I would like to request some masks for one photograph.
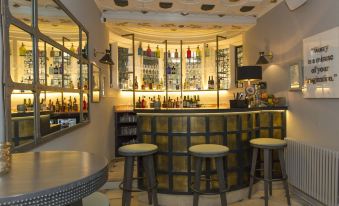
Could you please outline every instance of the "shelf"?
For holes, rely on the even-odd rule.
[[[135,134],[133,135],[118,135],[118,137],[125,137],[123,138],[132,137],[137,137],[137,135]]]
[[[118,124],[122,125],[126,125],[137,124],[137,122],[118,122]]]
[[[214,89],[215,90],[183,90],[183,92],[214,92],[212,91],[217,92],[219,90]],[[157,92],[161,93],[162,92],[166,92],[165,90],[159,90],[161,91],[157,90],[135,90],[136,93],[151,92]],[[167,92],[171,93],[181,92],[181,90],[170,90]],[[133,90],[122,90],[120,91],[127,92],[133,92]],[[228,91],[228,89],[219,89],[220,92],[221,91]]]

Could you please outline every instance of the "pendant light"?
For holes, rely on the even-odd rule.
[[[98,61],[101,63],[110,65],[114,65],[114,63],[111,57],[111,50],[106,50],[106,52],[104,56]]]

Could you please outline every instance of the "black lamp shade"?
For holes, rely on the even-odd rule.
[[[106,50],[106,52],[104,56],[99,60],[99,62],[105,64],[114,65],[114,63],[111,57],[111,53],[110,50]]]
[[[239,81],[244,80],[261,80],[262,78],[262,67],[260,66],[242,66],[237,68],[237,78],[235,78]]]
[[[268,64],[269,63],[265,56],[264,52],[260,52],[259,54],[260,54],[259,58],[256,63],[257,65],[261,65]]]

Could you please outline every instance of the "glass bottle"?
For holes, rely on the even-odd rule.
[[[190,59],[191,57],[191,52],[190,47],[188,47],[187,52],[187,58]]]
[[[171,54],[170,50],[168,50],[167,55],[168,58],[171,58]]]
[[[156,51],[156,57],[159,58],[160,58],[160,50],[158,45],[157,44]]]
[[[142,56],[143,51],[142,48],[142,44],[140,42],[138,49],[138,55],[141,56]]]
[[[178,52],[176,48],[175,51],[175,58],[179,58]]]
[[[53,46],[50,52],[50,57],[54,57],[55,55],[54,47]]]
[[[210,55],[210,50],[208,46],[208,45],[207,43],[204,49],[205,55],[205,57],[209,57]]]
[[[150,46],[149,44],[146,52],[146,53],[148,57],[151,57],[152,53]]]
[[[200,46],[197,46],[196,51],[196,57],[199,58],[201,57],[201,51],[199,47]]]
[[[23,42],[19,49],[19,55],[21,56],[25,56],[26,55],[26,51],[27,51],[25,46]]]
[[[72,42],[71,46],[70,51],[74,53],[76,52],[74,51],[76,51],[74,46]]]

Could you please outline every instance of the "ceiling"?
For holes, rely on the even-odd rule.
[[[102,19],[114,33],[120,35],[128,33],[134,33],[137,39],[145,41],[155,41],[164,40],[175,41],[182,40],[191,42],[204,41],[214,41],[216,35],[222,35],[228,37],[232,37],[243,33],[255,25],[258,18],[282,2],[282,0],[94,0],[102,12]]]

